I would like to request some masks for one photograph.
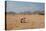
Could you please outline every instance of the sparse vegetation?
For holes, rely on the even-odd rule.
[[[36,11],[32,12],[28,11],[18,13],[14,12],[10,11],[12,12],[7,12],[7,14],[14,14],[12,15],[19,14],[29,14],[27,15],[36,14],[41,15],[45,15],[44,11]]]

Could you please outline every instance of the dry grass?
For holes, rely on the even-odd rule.
[[[9,30],[22,29],[33,29],[40,28],[44,28],[44,15],[23,15],[19,14],[21,15],[7,15],[7,20],[6,18],[7,24],[7,29]],[[28,23],[20,23],[20,21],[21,17],[24,17],[28,20],[26,22]]]

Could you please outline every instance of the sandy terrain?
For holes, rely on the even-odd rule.
[[[8,17],[6,19],[7,23],[7,27],[5,27],[9,30],[13,30],[20,29],[35,29],[44,28],[44,15],[9,15],[5,16]],[[25,17],[27,19],[26,22],[28,23],[21,23],[20,20],[21,22],[21,17]]]

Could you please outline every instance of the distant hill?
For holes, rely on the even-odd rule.
[[[45,14],[44,11],[36,11],[32,13],[35,14],[44,15]]]
[[[44,11],[45,10],[41,11],[36,11],[32,12],[30,11],[26,11],[18,13],[10,11],[11,12],[5,12],[8,14],[14,14],[12,15],[17,14],[33,14],[44,15],[45,14]]]
[[[5,12],[8,14],[16,14],[16,12]]]

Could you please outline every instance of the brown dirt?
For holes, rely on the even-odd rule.
[[[7,29],[9,30],[22,29],[35,29],[40,28],[44,28],[44,15],[23,15],[19,14],[21,15],[7,15],[6,18],[7,16],[6,22],[7,20]],[[26,22],[28,23],[20,23],[20,21],[21,17],[24,17],[28,20]]]

